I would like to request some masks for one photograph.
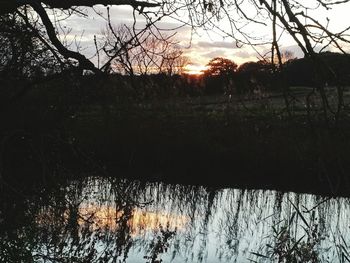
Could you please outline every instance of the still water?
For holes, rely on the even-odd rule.
[[[282,193],[275,191],[230,189],[210,190],[200,187],[162,184],[94,177],[73,181],[48,189],[37,189],[35,195],[18,196],[14,199],[3,200],[0,211],[0,262],[240,262],[350,262],[350,200],[346,198],[328,198],[308,194]],[[25,201],[17,203],[16,199]]]

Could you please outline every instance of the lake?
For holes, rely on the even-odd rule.
[[[48,187],[37,187],[29,194],[17,194],[13,191],[5,196],[0,208],[0,262],[241,262],[346,262],[350,259],[348,244],[350,244],[350,200],[346,198],[331,198],[307,194],[287,193],[265,190],[219,189],[210,189],[199,186],[186,186],[123,180],[114,178],[88,177],[84,179],[74,180]]]

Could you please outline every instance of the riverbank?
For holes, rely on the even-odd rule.
[[[226,187],[274,189],[285,191],[310,192],[328,195],[348,195],[350,187],[348,175],[350,168],[350,135],[347,122],[342,123],[338,128],[329,129],[320,124],[311,128],[305,118],[301,116],[291,119],[270,115],[251,116],[246,114],[228,113],[200,114],[168,113],[136,110],[123,115],[114,115],[107,119],[96,117],[82,117],[70,122],[71,135],[84,152],[91,152],[96,160],[102,164],[108,174],[136,179],[218,187]]]
[[[345,118],[335,126],[329,127],[322,121],[314,121],[311,125],[303,111],[288,118],[287,113],[279,113],[268,108],[252,108],[248,111],[229,103],[217,102],[215,106],[187,107],[165,104],[149,106],[142,104],[125,107],[115,107],[105,106],[89,107],[63,119],[59,124],[53,121],[41,120],[36,122],[23,118],[21,129],[12,129],[13,133],[6,133],[2,140],[2,174],[5,179],[22,182],[33,180],[51,180],[58,176],[102,175],[147,181],[162,181],[168,183],[175,183],[206,186],[212,188],[230,188],[271,189],[339,196],[350,196],[350,122]]]

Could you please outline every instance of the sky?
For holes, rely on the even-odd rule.
[[[225,36],[217,30],[207,30],[199,29],[193,32],[190,27],[185,26],[177,29],[174,37],[183,50],[185,55],[190,58],[192,70],[198,70],[203,69],[210,59],[220,56],[231,59],[239,64],[249,61],[255,61],[259,59],[259,55],[268,53],[270,49],[270,45],[262,45],[254,47],[247,45],[236,45],[236,41],[231,37]],[[106,28],[106,21],[98,13],[102,13],[106,17],[106,7],[100,6],[96,6],[93,11],[90,7],[83,10],[89,15],[85,17],[72,16],[68,19],[61,22],[62,27],[66,30],[70,30],[68,35],[65,37],[66,41],[71,42],[71,48],[80,47],[80,51],[96,63],[97,59],[93,55],[95,54],[94,39],[96,35],[98,42],[101,38],[103,29]],[[320,23],[327,24],[327,17],[330,18],[329,29],[339,31],[345,28],[350,24],[347,18],[350,8],[350,4],[345,4],[326,12],[323,8],[319,8],[313,11],[309,11],[309,15],[315,16]],[[131,25],[134,21],[132,15],[132,8],[127,6],[115,6],[111,8],[111,18],[113,25],[118,25],[122,24]],[[271,22],[267,20],[267,25],[263,26],[252,24],[245,27],[245,31],[254,36],[267,41],[271,39]],[[284,33],[280,39],[281,49],[292,51],[296,57],[302,57],[302,52],[289,36]],[[159,27],[166,30],[178,27],[181,23],[175,19],[167,18],[157,23]],[[219,30],[231,32],[229,24],[224,18],[218,21]],[[137,26],[141,28],[144,24],[143,19],[137,18]],[[184,20],[188,19],[188,14],[179,14],[179,20]],[[164,32],[170,35],[170,30]],[[238,24],[243,22],[238,20]]]

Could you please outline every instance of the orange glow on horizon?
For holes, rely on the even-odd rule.
[[[207,66],[197,65],[191,64],[189,64],[185,66],[184,71],[185,74],[194,75],[202,75],[207,68]]]

